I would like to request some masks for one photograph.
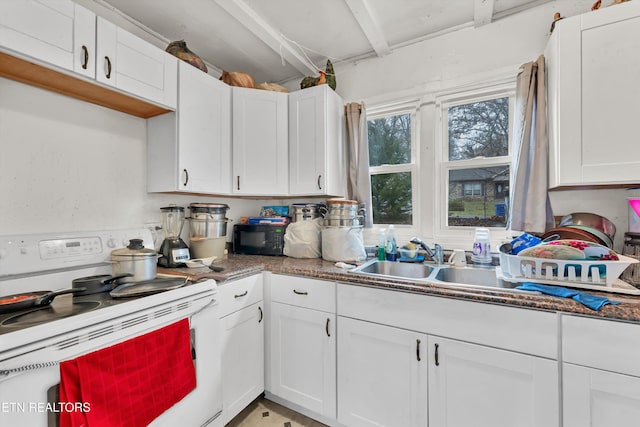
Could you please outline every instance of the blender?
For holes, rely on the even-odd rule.
[[[187,244],[179,237],[184,223],[185,217],[184,208],[179,206],[171,205],[169,206],[160,208],[162,217],[162,227],[165,234],[165,238],[161,245],[160,252],[161,256],[158,260],[158,266],[173,268],[185,266],[185,261],[190,260],[190,253]]]

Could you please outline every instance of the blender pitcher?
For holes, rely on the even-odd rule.
[[[189,249],[185,242],[179,237],[184,223],[185,217],[184,208],[179,206],[171,205],[166,207],[160,208],[162,217],[162,227],[164,231],[165,238],[161,246],[160,252],[161,256],[158,261],[159,266],[172,268],[185,266],[185,261],[190,260],[190,254]]]

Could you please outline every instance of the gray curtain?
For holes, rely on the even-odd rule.
[[[553,227],[554,223],[548,192],[548,144],[547,125],[545,69],[544,56],[541,55],[536,61],[527,63],[522,65],[517,80],[514,118],[513,139],[515,146],[515,169],[510,201],[510,216],[508,228],[514,230],[541,233]]]
[[[356,200],[363,204],[366,211],[365,223],[365,227],[372,227],[373,223],[372,217],[373,217],[371,197],[371,184],[369,170],[368,133],[366,113],[364,104],[354,103],[345,104],[346,135],[348,168],[347,171],[347,199]]]

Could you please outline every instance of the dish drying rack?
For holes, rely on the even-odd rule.
[[[525,282],[532,282],[551,285],[564,286],[584,289],[635,295],[640,295],[640,290],[618,278],[629,265],[640,262],[640,260],[620,255],[618,261],[570,260],[564,260],[529,257],[500,253],[500,266],[496,270],[498,278],[508,282],[520,283]]]

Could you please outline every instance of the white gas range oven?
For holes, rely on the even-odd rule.
[[[60,363],[124,342],[188,318],[191,341],[191,352],[196,374],[196,388],[151,422],[151,426],[220,426],[222,406],[217,291],[215,280],[205,280],[162,292],[131,298],[112,298],[108,292],[79,296],[65,294],[55,297],[49,305],[27,308],[0,314],[0,426],[23,425],[33,427],[59,425],[60,410],[64,410],[58,399],[58,388],[60,381]],[[154,248],[151,232],[145,229],[13,236],[0,236],[0,297],[37,291],[52,291],[72,288],[72,279],[111,273],[110,254],[113,249],[125,247],[132,238],[142,239],[146,248]],[[131,354],[132,359],[141,355]]]

